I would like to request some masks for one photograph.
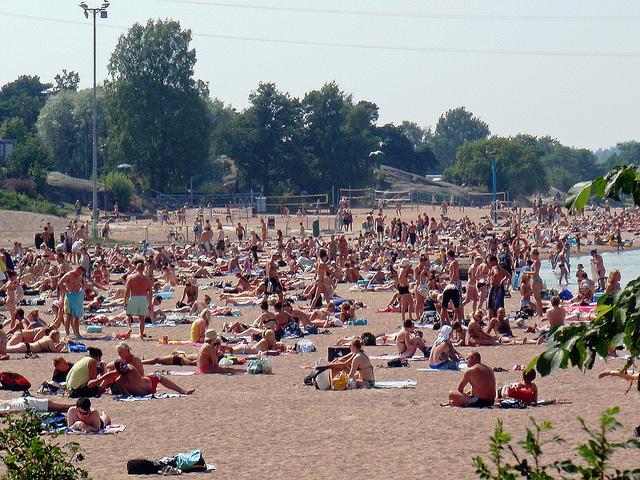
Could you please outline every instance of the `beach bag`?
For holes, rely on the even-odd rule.
[[[558,297],[562,300],[570,300],[573,298],[573,294],[568,290],[567,289],[563,289],[560,293],[559,291]]]
[[[199,449],[186,453],[179,453],[174,457],[175,465],[170,464],[176,468],[185,472],[204,470],[206,470],[206,463],[200,450]]]
[[[0,372],[0,388],[4,390],[15,391],[28,391],[31,387],[31,383],[23,376],[19,374],[11,372]]]
[[[130,475],[157,475],[164,466],[162,463],[156,462],[144,459],[135,459],[127,461],[127,473]]]
[[[341,391],[346,390],[347,388],[349,378],[348,377],[347,373],[343,372],[341,372],[337,377],[332,380],[332,390]]]
[[[303,339],[299,340],[296,344],[296,351],[297,351],[301,353],[306,353],[315,352],[316,348],[312,341],[307,340]]]
[[[331,374],[330,370],[324,370],[316,375],[314,379],[314,383],[316,387],[316,389],[321,390],[331,390]]]
[[[387,367],[390,368],[396,368],[408,366],[408,364],[407,360],[398,358],[398,359],[389,360],[387,363]]]
[[[376,346],[376,337],[370,332],[365,332],[362,336],[362,343],[366,346]]]
[[[512,398],[506,398],[501,400],[499,404],[500,408],[511,409],[515,408],[518,409],[525,409],[527,406],[523,401],[518,399]]]
[[[263,358],[254,359],[247,361],[247,373],[255,375],[260,374],[272,374],[271,360],[267,357],[261,357]]]

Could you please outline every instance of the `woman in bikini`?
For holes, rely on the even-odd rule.
[[[67,344],[60,342],[60,334],[58,330],[53,330],[45,336],[34,342],[21,343],[17,345],[7,346],[7,353],[23,353],[27,354],[61,352]]]
[[[325,250],[321,249],[319,253],[319,259],[316,268],[316,291],[313,299],[311,303],[312,307],[316,306],[322,295],[324,298],[325,302],[329,303],[333,284],[330,278],[332,271],[330,270],[327,262],[328,258],[327,252]]]
[[[538,250],[534,249],[531,253],[533,263],[532,267],[533,271],[523,273],[532,277],[532,291],[535,299],[536,307],[536,317],[543,317],[543,307],[541,295],[544,283],[540,275],[541,263]]]
[[[0,291],[5,291],[7,295],[6,298],[5,305],[10,315],[10,329],[15,328],[16,318],[16,307],[19,300],[18,298],[20,285],[19,285],[16,272],[8,272],[8,280],[0,289]]]

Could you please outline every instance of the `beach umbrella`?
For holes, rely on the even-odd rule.
[[[133,168],[133,166],[127,163],[124,163],[117,166],[118,169],[129,169]]]

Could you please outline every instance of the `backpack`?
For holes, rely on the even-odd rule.
[[[511,261],[508,252],[505,251],[500,253],[498,262],[499,266],[508,271],[511,271]]]
[[[4,390],[17,391],[28,391],[31,387],[31,383],[23,376],[19,374],[11,372],[0,372],[0,388]]]

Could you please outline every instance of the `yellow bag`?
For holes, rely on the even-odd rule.
[[[4,260],[0,259],[0,270],[4,273],[8,272],[7,271],[7,268],[5,263]]]
[[[348,381],[348,376],[346,372],[341,372],[339,376],[333,379],[332,384],[332,389],[335,390],[345,390],[347,389]]]

